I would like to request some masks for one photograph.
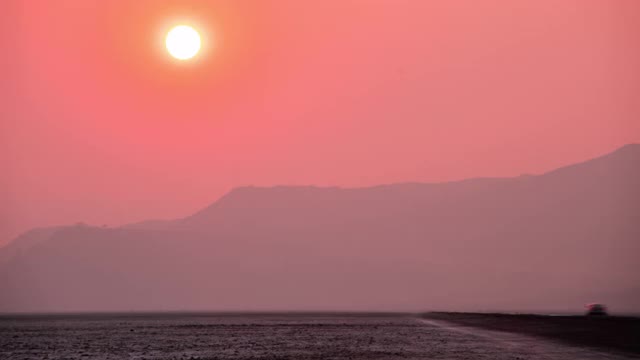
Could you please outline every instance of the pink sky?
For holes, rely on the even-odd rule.
[[[276,0],[234,1],[38,1],[4,0],[0,5],[2,83],[0,93],[0,244],[32,227],[82,222],[113,225],[146,219],[182,217],[202,208],[233,187],[243,185],[302,184],[356,186],[412,181],[429,182],[480,176],[514,176],[523,173],[538,173],[607,153],[626,143],[640,142],[640,0],[463,1],[293,1]],[[185,21],[197,27],[207,39],[207,49],[193,63],[172,62],[162,47],[162,38],[169,25]]]

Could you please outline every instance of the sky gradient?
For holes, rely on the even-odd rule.
[[[640,4],[636,0],[459,1],[154,1],[10,1],[0,3],[2,85],[0,95],[0,245],[31,227],[83,222],[114,225],[147,219],[182,217],[206,206],[233,187],[245,185],[283,185],[306,184],[357,187],[384,183],[442,181],[481,176],[513,176],[544,171],[607,153],[622,145],[640,141]],[[197,28],[205,38],[203,52],[191,63],[172,60],[161,45],[169,26],[185,22]]]

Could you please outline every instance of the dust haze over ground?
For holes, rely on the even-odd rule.
[[[338,313],[310,314],[167,314],[7,316],[0,318],[0,359],[85,359],[244,359],[427,359],[544,359],[548,360],[591,359],[625,360],[633,358],[633,354],[626,354],[613,349],[599,349],[571,346],[543,338],[463,327],[427,319],[412,314]]]
[[[581,311],[584,303],[603,302],[617,313],[640,311],[639,263],[640,239],[640,145],[631,144],[601,157],[536,176],[476,179],[436,184],[395,184],[353,189],[284,186],[268,188],[252,187],[238,188],[206,208],[184,218],[163,222],[149,222],[114,228],[80,225],[31,231],[0,250],[0,312],[177,311],[217,310],[224,311],[320,310],[333,311],[419,311],[425,308],[447,311]]]

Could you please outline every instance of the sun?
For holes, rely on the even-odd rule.
[[[185,60],[193,58],[199,51],[201,47],[201,41],[199,33],[192,27],[187,25],[180,25],[172,28],[166,35],[165,44],[170,55],[179,60]]]

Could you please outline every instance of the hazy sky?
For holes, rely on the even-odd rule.
[[[591,0],[469,1],[344,1],[257,0],[253,1],[102,1],[68,0],[53,1],[3,0],[0,5],[0,72],[0,244],[31,227],[84,221],[93,224],[117,224],[145,219],[181,217],[202,208],[231,188],[240,185],[302,184],[355,186],[412,181],[438,181],[480,176],[510,176],[528,172],[537,173],[606,153],[626,143],[640,142],[640,1]],[[185,22],[197,28],[205,38],[205,50],[193,61],[179,63],[169,58],[161,43],[169,26]]]

